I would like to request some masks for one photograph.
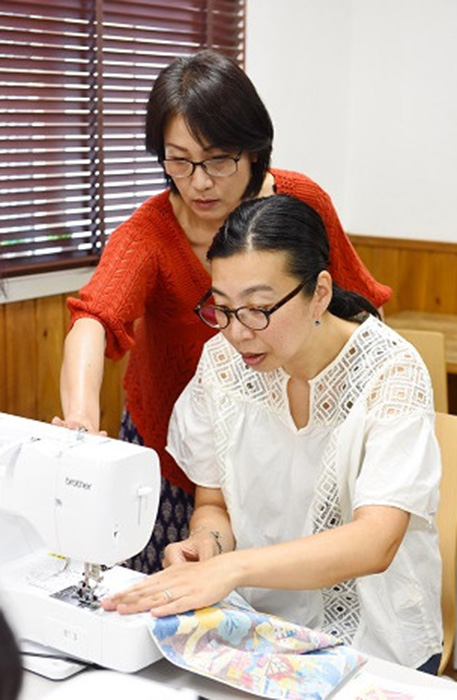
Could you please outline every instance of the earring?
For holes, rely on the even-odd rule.
[[[314,322],[314,324],[317,328],[318,327],[321,325],[321,321],[318,319],[317,318]]]

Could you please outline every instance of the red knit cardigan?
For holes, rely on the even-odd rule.
[[[124,223],[112,234],[91,280],[79,293],[79,298],[70,298],[67,303],[71,313],[70,328],[78,318],[91,317],[102,323],[107,337],[106,356],[118,360],[129,350],[130,355],[124,381],[127,408],[135,425],[145,444],[158,452],[163,473],[172,483],[190,492],[194,487],[165,450],[168,422],[175,401],[193,375],[204,343],[214,332],[200,321],[193,312],[193,308],[210,286],[210,277],[195,255],[187,238],[175,217],[166,191],[149,199]],[[359,258],[343,230],[329,196],[315,183],[304,175],[288,171],[272,170],[277,193],[292,195],[305,201],[320,214],[325,224],[330,242],[331,264],[330,271],[335,282],[341,286],[363,294],[379,308],[390,298],[391,290],[375,281]]]

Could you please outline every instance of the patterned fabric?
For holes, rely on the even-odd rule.
[[[178,487],[171,485],[163,475],[161,481],[161,494],[156,522],[149,542],[143,551],[132,557],[124,563],[127,567],[147,574],[151,574],[162,569],[162,561],[165,548],[167,544],[185,539],[188,534],[188,524],[193,511],[193,497]],[[124,408],[119,438],[132,443],[143,445],[143,440],[136,429],[127,410]]]
[[[260,696],[288,700],[323,700],[340,687],[352,672],[365,662],[361,654],[341,645],[339,641],[326,635],[256,611],[235,592],[219,604],[189,613],[154,619],[149,622],[150,631],[154,640],[166,658],[177,666]]]
[[[67,303],[71,313],[71,326],[79,318],[90,317],[100,321],[106,332],[106,356],[119,360],[126,352],[131,351],[124,381],[128,408],[134,422],[148,447],[154,448],[158,453],[163,474],[172,484],[192,493],[193,486],[165,449],[168,424],[174,403],[194,374],[203,345],[215,332],[196,318],[193,308],[210,286],[210,277],[197,258],[183,230],[176,219],[169,198],[168,190],[147,201],[113,233],[90,282],[80,290],[79,298],[70,298]],[[273,170],[277,194],[290,194],[306,202],[322,216],[330,239],[331,262],[330,273],[340,286],[357,291],[368,297],[377,306],[381,306],[391,295],[390,289],[376,282],[364,266],[343,230],[329,196],[314,182],[304,175],[283,170]]]

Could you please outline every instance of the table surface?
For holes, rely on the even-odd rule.
[[[385,320],[388,325],[395,329],[399,329],[403,328],[408,329],[425,330],[443,332],[445,339],[445,344],[446,366],[447,372],[451,374],[457,374],[457,315],[404,310],[392,315],[386,316]]]
[[[201,677],[176,667],[164,659],[135,674],[140,678],[153,680],[162,683],[171,688],[186,688],[210,700],[247,700],[259,697],[245,692],[236,690],[215,681]],[[433,696],[438,697],[438,691],[446,691],[445,696],[457,698],[457,683],[447,678],[439,678],[374,658],[369,658],[362,670],[382,678],[390,684],[394,682],[413,685],[423,690],[434,688]],[[32,673],[26,672],[20,700],[40,700],[46,697],[50,692],[76,681],[78,676],[62,681],[53,681],[43,678]],[[353,681],[349,680],[342,690],[333,696],[335,700],[344,693],[344,698],[351,697],[350,686]],[[92,671],[83,671],[88,675]]]

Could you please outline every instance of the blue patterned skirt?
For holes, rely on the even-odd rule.
[[[188,535],[188,524],[193,511],[194,497],[171,483],[162,475],[161,480],[161,493],[157,518],[150,540],[145,549],[125,562],[127,567],[149,574],[153,573],[162,569],[162,561],[165,547],[170,543],[185,539]],[[143,445],[143,441],[131,419],[129,412],[124,407],[119,435],[119,439],[133,443]]]

